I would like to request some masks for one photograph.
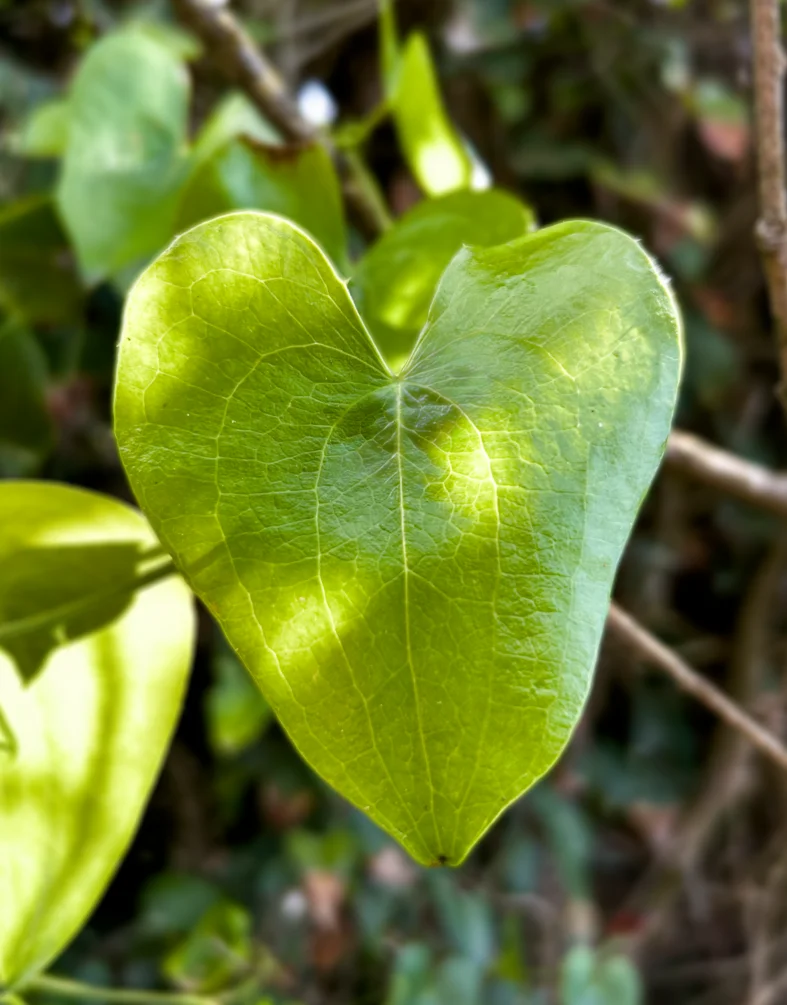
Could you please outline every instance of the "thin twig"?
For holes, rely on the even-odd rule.
[[[750,787],[752,776],[750,769],[752,749],[745,736],[722,719],[717,728],[698,791],[682,809],[670,833],[668,845],[638,886],[627,909],[645,920],[630,941],[628,950],[641,957],[648,945],[657,940],[666,932],[672,919],[675,901],[684,889],[686,876],[692,874],[717,830],[722,819],[731,819]],[[734,640],[727,683],[731,700],[745,709],[758,694],[764,671],[769,644],[775,600],[787,556],[787,539],[782,539],[766,558],[753,581],[743,604]]]
[[[682,690],[691,695],[730,726],[742,734],[762,753],[782,769],[787,771],[787,748],[775,737],[709,681],[690,666],[673,651],[650,633],[613,602],[610,608],[607,624],[617,636],[631,646],[643,660],[668,673]]]
[[[175,10],[181,20],[199,36],[210,56],[248,95],[287,141],[302,142],[311,139],[315,133],[312,126],[301,114],[275,69],[241,27],[226,6],[213,0],[172,0]]]
[[[664,463],[673,469],[787,520],[787,474],[775,472],[712,445],[692,434],[674,429],[670,436]]]
[[[767,281],[770,304],[777,332],[783,396],[787,379],[787,206],[784,140],[784,83],[785,61],[780,39],[781,35],[780,0],[750,0],[750,14],[753,52],[754,94],[760,218],[755,229]]]
[[[369,197],[368,179],[358,177],[358,162],[345,157],[325,134],[319,132],[304,118],[274,67],[242,27],[228,8],[225,0],[173,0],[173,6],[181,22],[202,40],[207,51],[228,78],[240,86],[268,120],[278,129],[286,140],[296,143],[311,141],[322,143],[336,161],[343,183],[345,203],[354,221],[365,236],[374,238],[391,224],[386,208],[380,201]]]

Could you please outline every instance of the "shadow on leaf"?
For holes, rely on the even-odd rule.
[[[107,627],[124,613],[133,598],[140,562],[161,554],[160,550],[142,549],[135,543],[26,546],[5,558],[3,579],[0,585],[0,648],[11,657],[24,683],[29,684],[43,668],[54,649]]]

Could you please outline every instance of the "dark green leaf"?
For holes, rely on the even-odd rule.
[[[234,903],[223,901],[210,908],[183,942],[168,955],[163,966],[164,972],[169,979],[183,988],[208,994],[221,990],[231,984],[246,972],[251,961],[252,947],[251,939],[252,921],[247,911]]]
[[[46,406],[45,389],[47,374],[46,360],[35,338],[29,331],[9,323],[0,328],[0,476],[19,477],[33,473],[40,465],[52,447],[54,436],[53,424]]]
[[[0,307],[7,313],[31,323],[61,323],[72,319],[79,313],[83,298],[83,289],[78,279],[66,237],[59,222],[51,199],[46,196],[31,196],[0,208]]]

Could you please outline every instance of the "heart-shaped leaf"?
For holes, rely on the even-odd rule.
[[[195,627],[190,593],[178,576],[135,590],[162,562],[162,551],[142,515],[115,501],[89,492],[53,484],[17,482],[0,485],[0,733],[0,989],[23,982],[47,964],[77,932],[103,892],[133,834],[156,777],[178,715],[190,663]]]
[[[115,408],[116,437],[135,492],[163,542],[223,628],[302,754],[325,778],[396,837],[422,863],[458,863],[504,808],[549,768],[565,745],[587,695],[616,564],[666,442],[680,372],[680,338],[673,300],[650,260],[633,240],[608,226],[584,222],[563,223],[493,249],[464,248],[447,267],[414,354],[398,376],[389,372],[342,283],[317,245],[287,220],[241,212],[200,225],[177,240],[140,279],[129,298],[121,344]]]

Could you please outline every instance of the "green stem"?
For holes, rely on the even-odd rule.
[[[369,170],[360,152],[356,149],[343,150],[343,154],[348,170],[348,182],[355,192],[356,196],[366,209],[368,219],[377,234],[383,233],[391,227],[393,222],[384,198],[375,178]]]
[[[124,988],[117,989],[99,987],[74,980],[47,975],[41,975],[32,979],[24,985],[24,992],[39,992],[67,999],[78,999],[92,1001],[101,1001],[118,1005],[217,1005],[220,999],[186,993],[174,992],[147,991]]]

